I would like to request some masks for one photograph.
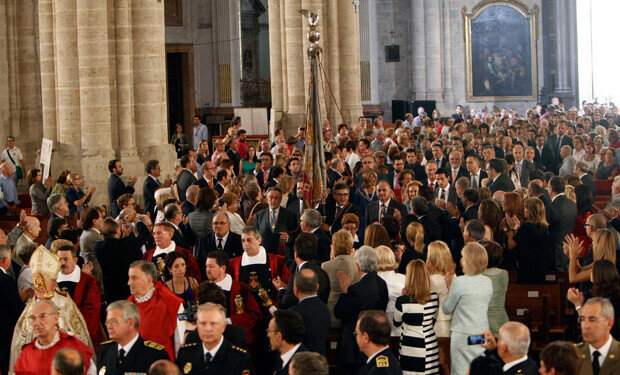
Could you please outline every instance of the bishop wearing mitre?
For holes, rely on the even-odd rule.
[[[13,367],[24,345],[32,342],[35,337],[32,324],[28,318],[32,313],[32,308],[35,301],[42,299],[52,300],[57,308],[58,314],[58,323],[60,330],[76,337],[91,348],[94,348],[84,318],[69,295],[58,290],[56,280],[61,267],[60,261],[57,255],[49,251],[43,246],[39,246],[32,255],[29,266],[32,271],[32,278],[35,295],[23,311],[16,324],[11,344],[10,365],[10,373],[13,373]]]

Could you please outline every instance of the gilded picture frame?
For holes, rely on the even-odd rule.
[[[473,102],[538,101],[538,64],[537,47],[538,29],[537,25],[539,9],[535,4],[531,10],[519,0],[483,0],[472,8],[470,13],[466,7],[462,7],[463,27],[465,46],[467,100]]]

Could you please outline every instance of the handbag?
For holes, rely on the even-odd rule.
[[[16,163],[15,162],[10,153],[10,151],[8,147],[7,146],[6,152],[7,150],[7,154],[12,163],[16,166],[16,170],[17,178],[18,180],[22,178],[23,178],[23,169]]]

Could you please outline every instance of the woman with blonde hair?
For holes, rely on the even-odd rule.
[[[375,248],[382,245],[390,247],[391,243],[391,240],[384,226],[378,223],[374,223],[366,227],[364,235],[364,245],[369,246]]]
[[[583,267],[579,263],[578,259],[582,245],[578,238],[571,234],[566,239],[564,246],[564,253],[569,255],[569,283],[578,283],[590,281],[592,270],[592,263]],[[591,234],[592,240],[592,244],[593,262],[603,259],[608,260],[616,264],[616,247],[615,238],[612,232],[607,228],[597,230]]]
[[[411,222],[406,229],[406,242],[405,249],[402,255],[401,254],[400,264],[398,268],[398,272],[404,274],[406,273],[406,268],[410,261],[417,259],[426,260],[424,237],[424,227],[418,222]]]
[[[244,221],[238,212],[239,206],[239,199],[238,195],[231,193],[225,193],[221,197],[224,201],[224,205],[220,207],[220,212],[226,214],[229,220],[230,224],[230,231],[237,234],[241,235],[242,231],[246,226]]]
[[[276,185],[282,192],[282,200],[280,206],[286,208],[289,200],[297,198],[295,194],[291,195],[291,193],[295,190],[296,186],[296,182],[294,178],[287,174],[283,174],[280,178]]]
[[[564,194],[571,200],[576,203],[577,201],[575,190],[575,188],[571,185],[567,185],[569,184],[565,185],[565,189]]]
[[[448,290],[446,281],[446,277],[455,277],[455,265],[449,247],[442,241],[434,241],[428,245],[427,262],[426,264],[430,275],[430,286],[431,292],[437,293],[439,300],[439,310],[435,327],[435,332],[438,337],[450,337],[450,330],[452,318],[452,314],[445,314],[442,310],[443,303],[448,294]]]
[[[529,198],[524,201],[524,212],[525,220],[523,223],[515,216],[506,216],[507,230],[507,248],[515,252],[517,263],[517,282],[521,284],[539,284],[544,282],[546,269],[550,268],[553,264],[553,254],[551,251],[550,238],[548,230],[548,223],[546,219],[545,207],[542,201],[537,198]]]
[[[422,260],[414,260],[407,266],[406,283],[403,295],[396,299],[394,314],[394,324],[401,328],[400,353],[400,363],[404,374],[439,374],[439,356],[437,342],[434,327],[439,306],[439,299],[437,294],[431,291],[428,271],[425,264]]]
[[[360,220],[362,223],[365,222],[365,216],[366,208],[371,202],[379,200],[376,192],[376,188],[378,181],[378,173],[372,169],[368,169],[362,172],[362,186],[357,188],[354,194],[353,201],[352,203],[358,206],[361,210]]]
[[[378,259],[378,274],[387,284],[389,298],[386,312],[392,326],[392,336],[400,336],[400,328],[396,327],[393,322],[394,310],[396,299],[402,295],[403,288],[405,287],[405,275],[394,272],[398,265],[393,250],[386,246],[381,245],[375,248]]]
[[[407,209],[407,213],[410,213],[411,211],[410,201],[419,195],[419,191],[423,184],[419,181],[415,180],[410,182],[402,192],[403,203]]]
[[[478,243],[469,243],[462,248],[461,264],[464,274],[453,279],[451,276],[446,277],[446,281],[449,291],[441,310],[447,314],[453,314],[451,329],[450,351],[451,359],[451,375],[465,375],[472,360],[484,352],[484,348],[478,345],[467,345],[467,337],[489,330],[488,313],[488,308],[493,295],[491,279],[481,273],[486,269],[488,261],[487,253],[484,247]]]

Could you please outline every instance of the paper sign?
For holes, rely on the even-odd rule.
[[[53,141],[50,140],[43,137],[42,142],[41,151],[40,162],[43,166],[42,176],[44,182],[48,178],[50,173],[51,159],[52,152],[53,146]]]

